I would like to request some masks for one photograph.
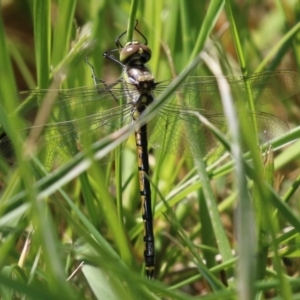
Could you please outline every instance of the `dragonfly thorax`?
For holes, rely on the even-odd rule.
[[[126,67],[124,74],[125,76],[125,81],[136,86],[136,88],[140,90],[140,88],[146,87],[149,91],[149,89],[155,89],[156,84],[155,83],[153,75],[147,67],[143,65],[139,65],[141,66],[133,67]],[[147,86],[144,85],[146,84]]]
[[[126,85],[126,91],[127,97],[129,102],[133,103],[135,107],[136,107],[142,104],[147,106],[152,102],[154,98],[153,91],[156,87],[156,83],[153,76],[147,67],[142,65],[135,67],[126,67],[124,74],[124,81]]]

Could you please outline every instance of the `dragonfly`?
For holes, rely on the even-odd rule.
[[[44,90],[35,90],[19,93],[19,99],[29,99],[41,105],[45,96],[52,93],[57,98],[47,123],[43,125],[41,148],[39,152],[39,157],[48,168],[61,165],[84,148],[86,138],[92,141],[97,141],[127,124],[136,122],[151,104],[155,102],[158,94],[166,88],[171,81],[156,82],[154,76],[146,65],[151,60],[151,50],[145,36],[135,27],[134,30],[142,37],[143,41],[133,40],[128,42],[123,46],[120,39],[127,33],[125,30],[115,41],[116,49],[103,53],[104,57],[118,64],[123,69],[123,76],[114,83],[107,83],[97,79],[92,65],[87,61],[91,68],[94,86],[68,89],[62,89],[58,91]],[[178,156],[194,157],[198,154],[193,150],[200,146],[204,152],[213,154],[218,144],[214,135],[201,124],[194,112],[202,114],[213,124],[224,133],[228,135],[228,127],[223,112],[217,81],[215,77],[190,76],[178,89],[178,93],[166,104],[160,110],[152,121],[140,127],[135,131],[135,135],[141,198],[142,204],[142,217],[144,225],[144,259],[147,278],[154,278],[155,262],[155,245],[153,229],[153,212],[149,177],[150,173],[148,154],[148,145]],[[284,121],[270,114],[259,110],[262,106],[272,103],[275,99],[280,100],[287,98],[299,92],[300,74],[290,71],[272,71],[243,76],[226,77],[231,89],[236,92],[239,100],[245,102],[250,93],[245,87],[245,79],[251,89],[251,96],[254,100],[256,110],[248,114],[255,115],[258,131],[263,142],[271,140],[288,131],[289,127]],[[9,159],[13,154],[12,148],[8,138],[3,136],[0,140],[0,150],[3,157]],[[40,130],[40,126],[28,127],[23,130],[29,132]],[[103,160],[104,164],[113,159],[114,155],[110,154]],[[120,57],[114,56],[117,51]]]

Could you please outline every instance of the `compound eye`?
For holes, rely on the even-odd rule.
[[[138,42],[128,42],[121,51],[120,54],[120,62],[122,63],[135,62],[144,64],[148,62],[150,60],[151,56],[151,51],[149,47],[145,45]]]
[[[147,46],[143,44],[140,44],[140,48],[139,51],[141,54],[141,58],[143,61],[143,63],[147,63],[151,58],[151,49]]]

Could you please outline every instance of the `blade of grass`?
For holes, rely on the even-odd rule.
[[[269,241],[269,229],[273,224],[268,223],[269,219],[264,216],[272,212],[272,207],[270,206],[269,199],[261,199],[259,193],[257,193],[257,187],[254,183],[253,192],[253,203],[255,207],[256,223],[256,231],[258,244],[257,263],[257,280],[263,280],[265,276],[265,272],[267,264]],[[272,150],[271,148],[267,151],[264,163],[264,181],[273,187],[274,175],[274,159]]]
[[[279,63],[282,57],[286,52],[289,48],[290,45],[292,41],[297,35],[299,32],[300,28],[300,24],[299,22],[294,25],[294,27],[289,30],[280,40],[276,45],[272,47],[271,51],[268,53],[255,70],[255,72],[260,72],[264,69],[265,69],[268,63],[273,60],[272,65],[271,63],[270,69],[274,69]]]
[[[52,59],[51,61],[53,66],[55,66],[67,55],[69,48],[73,23],[69,20],[73,20],[77,1],[71,0],[63,0],[65,1],[60,1],[59,5],[57,9],[58,9],[57,19],[55,23],[55,27],[53,31],[54,36],[53,39],[53,44]]]
[[[80,175],[80,179],[82,188],[82,192],[84,200],[92,222],[94,224],[98,224],[99,222],[98,210],[95,204],[94,193],[90,184],[88,176],[86,172],[85,172]]]
[[[144,5],[144,12],[147,17],[145,21],[150,29],[149,31],[148,38],[151,42],[151,48],[152,54],[150,63],[153,74],[158,75],[161,71],[159,67],[160,57],[159,53],[160,55],[161,39],[157,37],[161,37],[163,33],[163,25],[161,21],[161,12],[163,9],[164,4],[163,1],[146,1]]]
[[[202,50],[208,37],[217,21],[217,19],[222,9],[224,4],[224,0],[218,0],[210,2],[205,19],[204,19],[195,45],[192,53],[190,57],[190,61]]]
[[[247,101],[248,109],[251,113],[251,116],[252,124],[251,128],[254,128],[254,135],[251,136],[253,140],[253,136],[257,141],[258,133],[256,118],[254,100],[250,85],[250,84],[247,80],[247,76],[246,76],[248,73],[245,59],[244,57],[242,48],[237,28],[235,23],[235,19],[232,12],[231,8],[230,1],[227,0],[225,1],[226,5],[226,10],[229,21],[233,39],[238,57],[241,70],[242,70],[242,74],[245,75],[244,82],[245,87],[247,94]]]
[[[199,271],[202,275],[207,281],[211,288],[216,291],[218,290],[222,290],[224,287],[223,283],[210,272],[209,271],[206,265],[202,262],[202,258],[199,255],[197,250],[186,234],[177,220],[177,219],[168,204],[165,200],[163,200],[168,212],[171,217],[172,218],[168,220],[175,228],[177,233],[183,241],[183,245],[189,249],[193,258],[192,259],[196,265]]]
[[[134,27],[136,23],[136,15],[138,7],[139,1],[137,0],[132,0],[131,2],[130,13],[128,22],[127,33],[127,42],[132,41],[133,39],[133,35]]]
[[[0,55],[1,62],[0,69],[1,78],[6,78],[0,81],[0,95],[1,103],[7,111],[10,113],[14,111],[15,107],[17,107],[17,98],[11,98],[11,94],[16,94],[17,89],[15,84],[13,72],[6,41],[5,38],[6,37],[2,17],[2,13],[0,16],[0,46],[1,50]],[[10,98],[10,101],[5,100]],[[1,117],[1,124],[3,119]]]
[[[5,34],[3,22],[1,14],[0,19],[0,46],[1,50],[0,55],[1,62],[0,69],[0,74],[3,79],[0,82],[0,101],[1,99],[0,108],[0,124],[2,132],[4,131],[9,137],[15,149],[17,149],[16,154],[19,158],[20,154],[21,145],[15,132],[18,132],[18,129],[22,127],[22,121],[17,116],[13,114],[18,104],[17,98],[15,95],[17,94],[17,90],[13,75],[13,72],[8,50],[7,43],[5,39]]]
[[[39,88],[48,88],[49,84],[50,65],[51,33],[51,28],[50,23],[51,17],[50,12],[51,1],[47,0],[43,1],[34,0],[34,24],[35,32],[34,30],[35,46],[36,56],[37,76],[37,80]]]
[[[241,299],[247,299],[252,300],[254,293],[254,276],[255,272],[253,260],[255,256],[255,246],[256,244],[255,235],[253,231],[254,225],[254,218],[251,200],[248,192],[242,153],[241,148],[241,140],[238,120],[230,93],[230,88],[224,77],[221,77],[222,73],[218,65],[207,55],[203,53],[202,58],[213,73],[216,76],[218,85],[221,95],[222,105],[231,135],[231,153],[234,159],[237,185],[239,197],[238,209],[236,221],[239,253],[239,277],[238,284],[239,294]],[[227,259],[229,258],[229,254],[227,254]]]
[[[267,264],[269,240],[271,240],[270,245],[272,248],[274,255],[274,265],[279,281],[279,292],[283,297],[284,299],[288,299],[292,296],[292,292],[287,280],[284,275],[284,270],[281,263],[281,259],[278,251],[280,247],[278,242],[277,237],[278,219],[274,218],[274,214],[268,198],[261,199],[258,194],[258,197],[254,199],[257,209],[256,208],[258,226],[257,226],[259,238],[258,269],[258,273],[259,279],[263,279],[265,274],[265,269]],[[272,186],[274,179],[274,169],[273,154],[271,148],[266,154],[264,175],[266,183]],[[257,187],[257,184],[254,185]]]

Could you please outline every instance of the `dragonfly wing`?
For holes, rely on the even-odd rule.
[[[246,108],[247,109],[248,98],[252,97],[254,101],[255,111],[249,113],[249,117],[254,113],[257,124],[259,139],[258,143],[269,141],[289,131],[287,124],[276,116],[266,113],[270,111],[267,104],[278,104],[283,100],[299,92],[300,90],[300,74],[290,71],[272,71],[270,72],[257,73],[246,76],[225,77],[229,84],[238,113]],[[197,111],[208,117],[220,130],[226,133],[227,130],[226,123],[223,118],[223,108],[216,77],[207,77],[191,76],[186,80],[176,92],[176,96],[170,99],[170,103],[177,103],[175,104],[169,104],[169,106],[178,104],[191,110]],[[202,134],[205,138],[200,139],[200,143],[203,148],[207,150],[214,148],[214,139],[209,132]],[[178,122],[183,123],[194,124],[196,121],[186,121],[187,117],[182,114],[180,109],[176,108],[178,112]],[[170,83],[166,81],[159,84],[156,90],[159,92],[165,88],[164,83]],[[185,136],[186,144],[192,144],[187,141],[191,137]],[[245,82],[246,80],[249,88],[248,90]],[[162,124],[170,122],[163,121]],[[167,118],[162,115],[162,119]],[[267,112],[261,112],[262,109]],[[179,124],[179,127],[185,127]],[[243,120],[244,116],[239,119]],[[197,128],[196,132],[200,131]],[[177,127],[176,131],[179,132]]]
[[[240,105],[247,105],[247,97],[253,97],[255,107],[259,110],[260,107],[267,104],[278,103],[300,92],[300,74],[296,72],[285,70],[279,71],[271,71],[256,73],[246,76],[224,76],[230,86],[234,100]],[[186,104],[198,107],[200,104],[202,108],[212,110],[218,110],[222,109],[220,98],[220,93],[217,82],[216,77],[212,77],[190,76],[180,89],[184,94],[188,93],[195,96],[184,97]],[[248,84],[249,89],[248,91],[246,83]]]
[[[105,137],[111,133],[116,131],[131,120],[130,113],[131,108],[127,105],[120,106],[110,109],[102,113],[98,112],[85,118],[73,120],[65,124],[59,123],[55,123],[52,125],[47,125],[44,129],[44,135],[43,148],[47,155],[44,155],[46,166],[55,165],[60,165],[68,160],[73,156],[84,149],[88,148],[93,143]],[[101,162],[104,164],[114,159],[114,152],[110,152]]]
[[[166,105],[155,119],[149,125],[149,132],[151,133],[150,140],[151,146],[175,155],[187,157],[195,157],[211,153],[219,144],[215,137],[208,128],[202,125],[196,113],[203,113],[202,111],[189,109],[190,108],[171,105]],[[207,114],[204,116],[225,134],[227,130],[227,126],[223,115],[213,113],[211,114]],[[199,154],[199,146],[202,152]]]
[[[261,144],[268,142],[288,132],[289,132],[289,128],[288,124],[284,121],[278,118],[273,115],[263,112],[255,112],[255,117],[257,121],[258,135],[260,145]]]
[[[220,143],[211,131],[201,123],[197,115],[200,113],[226,136],[231,136],[223,113],[217,113],[192,109],[172,105],[168,105],[163,108],[159,114],[149,125],[150,143],[153,148],[161,149],[171,154],[187,157],[198,157],[207,155],[212,156],[220,156],[224,150]],[[288,125],[283,121],[269,114],[262,112],[254,112],[259,134],[259,143],[265,143],[289,131]],[[252,113],[248,112],[246,116],[251,120]]]
[[[32,102],[38,105],[44,105],[43,99],[50,93],[57,97],[56,101],[52,107],[50,116],[45,125],[24,128],[25,136],[31,132],[35,132],[42,131],[39,143],[40,147],[39,155],[41,159],[47,167],[58,166],[67,161],[73,156],[84,149],[85,147],[98,140],[117,130],[130,120],[131,110],[131,105],[127,104],[119,105],[116,99],[121,100],[122,91],[116,87],[113,94],[111,90],[98,89],[94,88],[82,88],[56,91],[42,90],[32,91],[20,94]],[[13,150],[8,137],[3,137],[0,141],[0,147],[2,156],[6,159],[14,156]],[[27,114],[28,119],[32,110],[33,105]],[[111,159],[111,157],[107,157],[106,161]]]
[[[292,71],[283,70],[279,71],[273,71],[258,73],[251,74],[246,77],[229,77],[229,84],[234,88],[239,87],[239,90],[242,91],[245,96],[249,95],[253,97],[256,107],[258,108],[263,105],[281,102],[281,101],[286,99],[294,95],[300,91],[300,74]],[[251,88],[247,93],[246,90],[245,79]]]

